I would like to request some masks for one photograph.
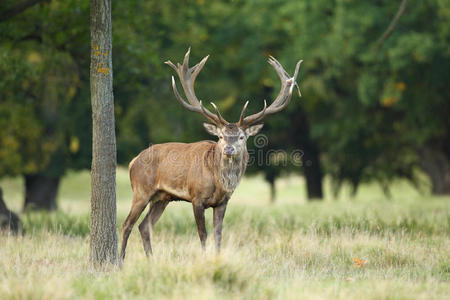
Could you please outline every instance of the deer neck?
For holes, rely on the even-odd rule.
[[[216,148],[216,155],[215,159],[217,171],[217,178],[223,189],[227,193],[231,195],[235,189],[238,185],[244,172],[245,168],[245,158],[246,149],[239,155],[229,158],[227,156],[223,155],[221,149]]]

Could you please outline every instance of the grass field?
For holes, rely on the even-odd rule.
[[[275,204],[269,204],[267,187],[260,178],[245,178],[232,198],[224,221],[223,252],[216,256],[210,234],[206,253],[202,252],[197,234],[191,206],[183,202],[171,203],[155,228],[152,237],[154,257],[146,260],[136,226],[130,238],[124,269],[98,273],[90,267],[88,261],[89,235],[89,173],[70,173],[63,181],[59,198],[60,210],[54,214],[32,213],[21,214],[26,233],[23,237],[0,235],[0,299],[62,299],[67,298],[108,299],[112,298],[193,299],[448,299],[450,292],[450,197],[433,197],[418,192],[404,182],[394,182],[392,199],[386,199],[376,186],[364,186],[355,198],[350,198],[345,190],[336,201],[327,196],[323,202],[306,203],[304,196],[304,182],[299,178],[282,179],[278,184],[278,198]],[[128,212],[131,202],[131,191],[126,171],[121,168],[118,172],[118,224],[122,223]],[[0,180],[8,206],[15,211],[20,211],[23,199],[22,182],[18,179]],[[208,210],[208,230],[212,228],[212,212]]]

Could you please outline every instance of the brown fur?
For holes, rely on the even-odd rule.
[[[170,201],[182,200],[193,203],[194,212],[199,230],[199,234],[203,248],[206,240],[206,231],[204,227],[204,221],[203,210],[210,207],[215,209],[215,227],[221,227],[224,212],[227,202],[245,171],[249,153],[245,150],[240,156],[230,158],[225,157],[218,143],[211,141],[203,141],[194,143],[169,143],[152,145],[132,160],[129,165],[130,179],[133,191],[133,199],[131,211],[124,223],[123,228],[122,253],[120,257],[124,258],[127,240],[133,226],[147,205],[150,203],[149,213],[139,227],[146,253],[151,254],[150,233],[150,228],[155,224]],[[220,249],[220,241],[216,236],[216,246]],[[235,174],[235,176],[228,176],[227,172]],[[223,209],[222,218],[218,219]],[[230,177],[233,182],[229,183]]]
[[[216,143],[211,141],[203,141],[194,143],[173,143],[157,144],[150,147],[140,153],[130,164],[130,180],[133,186],[133,192],[140,194],[141,201],[150,201],[150,197],[156,192],[163,192],[167,194],[171,201],[176,200],[183,200],[205,206],[205,208],[217,206],[228,191],[222,184],[223,181],[219,170],[221,163],[221,151],[216,149]],[[247,158],[240,162],[239,170],[245,169]]]

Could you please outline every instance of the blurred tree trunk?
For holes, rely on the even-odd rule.
[[[91,51],[90,80],[93,126],[93,142],[91,188],[92,188],[91,205],[90,259],[94,266],[99,266],[107,264],[118,264],[116,221],[116,146],[113,89],[112,58],[111,15],[111,0],[90,0],[91,16]]]
[[[273,203],[275,202],[276,198],[276,188],[275,183],[277,175],[275,172],[271,172],[271,170],[270,169],[265,172],[265,180],[269,183],[270,189],[270,202]]]
[[[322,185],[323,174],[322,173],[319,156],[320,154],[318,148],[313,141],[309,140],[309,133],[306,139],[305,137],[304,145],[300,146],[304,153],[302,160],[304,168],[304,172],[306,180],[308,197],[309,200],[319,199],[323,198]]]
[[[30,174],[28,175],[24,175],[25,181],[25,200],[24,209],[49,210],[55,210],[57,207],[56,199],[59,185],[60,181],[60,177],[51,177],[41,174]]]
[[[323,198],[322,185],[323,175],[320,160],[320,152],[318,147],[310,136],[310,128],[309,121],[303,108],[299,107],[291,118],[292,122],[292,126],[291,128],[292,132],[291,136],[296,137],[294,144],[299,150],[303,151],[302,162],[307,189],[307,195],[309,200],[317,200]]]
[[[426,172],[430,179],[432,184],[432,193],[436,195],[441,195],[450,194],[450,161],[448,157],[445,153],[438,148],[425,147],[419,151],[420,157],[420,162],[422,169]]]
[[[302,152],[301,161],[302,161],[303,171],[306,180],[307,194],[307,198],[310,200],[317,200],[323,198],[322,185],[323,175],[320,160],[320,151],[317,145],[310,137],[310,125],[306,113],[300,105],[297,109],[288,113],[288,117],[290,121],[290,125],[284,134],[287,134],[286,138],[290,141],[289,144]],[[272,87],[265,87],[263,98],[267,99],[271,99]],[[270,168],[265,172],[267,177],[269,172],[274,172],[276,171]],[[273,181],[277,176],[278,178],[279,173],[275,173]],[[275,185],[273,190],[275,194]],[[270,184],[270,180],[266,178]]]
[[[9,230],[15,234],[23,232],[22,228],[22,224],[19,218],[16,214],[9,210],[4,202],[2,190],[0,187],[0,229],[3,230]]]

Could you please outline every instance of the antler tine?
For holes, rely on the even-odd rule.
[[[183,64],[177,63],[176,67],[170,60],[165,62],[167,64],[173,69],[175,70],[180,80],[186,97],[189,103],[186,102],[181,96],[177,90],[175,80],[172,76],[172,86],[175,95],[177,99],[182,105],[182,106],[191,111],[200,113],[212,122],[217,125],[229,124],[218,112],[218,109],[215,107],[217,114],[214,114],[204,107],[202,107],[201,103],[195,94],[194,87],[195,80],[199,73],[201,71],[210,55],[205,57],[197,64],[191,68],[187,65],[189,64],[190,48],[189,48],[185,55],[183,60]]]
[[[173,75],[172,78],[172,88],[177,100],[179,101],[182,106],[191,111],[196,111],[196,108],[189,104],[184,101],[184,100],[179,93],[177,89],[175,79]]]
[[[259,113],[248,116],[241,122],[243,126],[247,127],[264,119],[264,117],[268,115],[273,114],[282,110],[289,104],[292,97],[292,91],[295,85],[297,89],[299,96],[301,97],[300,90],[296,80],[302,60],[297,63],[293,77],[290,77],[289,75],[278,61],[273,56],[269,56],[268,63],[274,68],[278,75],[281,81],[281,88],[279,94],[269,107],[266,108],[266,102],[263,110]]]
[[[213,103],[212,103],[216,110],[216,115],[213,114],[203,105],[201,100],[200,99],[199,106],[201,111],[200,112],[209,120],[213,123],[217,125],[225,125],[229,124],[221,115],[220,113]]]
[[[268,101],[264,100],[264,105],[263,110],[258,113],[253,115],[254,117],[252,123],[256,123],[260,121],[264,118],[266,112],[267,106],[267,102]]]
[[[177,69],[177,67],[169,60],[165,62],[164,63],[168,65],[177,72],[178,72]]]
[[[277,73],[282,80],[288,78],[290,78],[289,74],[287,73],[277,59],[272,56],[269,56],[268,62],[276,69]]]
[[[244,117],[245,112],[249,103],[249,101],[246,101],[245,105],[244,105],[242,110],[240,116],[238,123],[239,127],[241,125],[243,125]]]
[[[295,86],[296,86],[299,97],[302,97],[298,83],[296,81],[299,71],[301,63],[303,62],[303,60],[299,60],[296,65],[294,76],[293,79],[294,77]]]
[[[204,107],[201,100],[200,99],[199,106],[199,107],[202,113],[203,111],[204,115],[205,116],[209,119],[214,122],[216,122],[216,118],[211,118],[211,120],[208,116],[210,115],[207,113],[210,113],[209,110]]]
[[[265,116],[267,108],[267,102],[268,101],[264,100],[264,105],[263,109],[259,112],[250,116],[247,117],[241,121],[240,119],[239,124],[239,126],[248,127],[253,124],[260,122]],[[243,113],[242,112],[241,117],[243,117]]]
[[[187,103],[178,92],[175,81],[174,76],[172,76],[172,87],[177,100],[182,106],[188,110],[193,112],[197,112],[202,114],[209,120],[214,123],[218,122],[217,121],[214,114],[213,114],[207,110],[202,110],[200,106],[198,107]],[[201,102],[200,100],[200,104],[201,106]]]
[[[192,81],[194,82],[197,76],[204,66],[206,62],[209,58],[209,54],[200,61],[200,62],[190,69],[193,70],[192,75]]]
[[[217,106],[212,102],[209,103],[214,107],[216,114],[220,121],[224,124],[228,124],[228,123],[222,116],[219,111]]]
[[[187,52],[186,53],[184,57],[182,66],[183,68],[183,72],[185,75],[188,71],[188,69],[190,52],[191,48],[189,47]]]
[[[299,60],[296,65],[296,66],[293,78],[294,78],[295,81],[297,77],[299,72],[300,66],[303,61],[304,60]]]

